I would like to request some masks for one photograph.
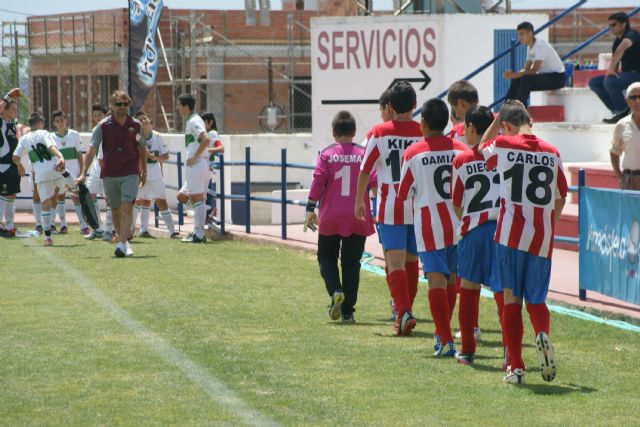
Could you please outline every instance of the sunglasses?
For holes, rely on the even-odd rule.
[[[129,102],[114,102],[114,105],[117,107],[125,107],[129,106]]]
[[[618,23],[617,22],[609,24],[609,27],[612,28],[618,25]]]
[[[631,95],[627,97],[629,99],[635,101],[639,99],[640,99],[640,95]]]

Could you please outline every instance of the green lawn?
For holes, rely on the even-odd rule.
[[[83,241],[74,230],[72,235],[54,237],[57,246],[43,249],[41,239],[0,240],[4,268],[0,285],[0,425],[232,425],[270,422],[285,425],[589,425],[638,424],[640,334],[552,314],[552,337],[560,367],[554,383],[544,383],[536,370],[532,331],[525,321],[525,361],[531,369],[526,376],[527,384],[519,387],[502,384],[500,370],[502,350],[493,302],[483,298],[481,305],[482,338],[474,367],[464,367],[451,359],[439,360],[431,356],[433,325],[428,314],[425,287],[421,287],[415,312],[420,321],[411,339],[392,336],[386,285],[382,278],[363,272],[356,325],[341,325],[329,321],[325,308],[328,302],[313,254],[268,246],[234,242],[187,245],[167,240],[135,240],[133,259],[115,259],[111,244]]]

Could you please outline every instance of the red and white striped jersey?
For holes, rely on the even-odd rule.
[[[453,126],[448,136],[453,139],[458,140],[466,144],[465,129],[465,124],[464,120],[460,122],[459,122]]]
[[[427,138],[412,145],[405,153],[400,187],[398,193],[398,199],[413,201],[414,213],[414,225],[416,236],[418,252],[439,250],[455,244],[455,236],[458,225],[458,220],[453,210],[451,198],[451,176],[453,159],[458,154],[470,150],[464,143],[445,136]]]
[[[459,234],[463,236],[474,228],[490,220],[497,220],[499,212],[500,200],[500,177],[496,169],[490,170],[486,168],[484,157],[478,150],[478,145],[472,147],[470,151],[466,151],[457,155],[453,162],[451,197],[453,205],[462,208],[462,219],[460,223]]]
[[[566,197],[568,187],[559,153],[555,147],[533,135],[519,135],[511,136],[499,136],[491,143],[481,149],[488,169],[497,168],[500,178],[500,193],[501,203],[495,239],[498,243],[511,248],[521,250],[540,257],[550,258],[552,253],[554,230],[554,206],[557,199]]]
[[[404,224],[409,225],[413,223],[413,210],[411,201],[404,201],[397,200],[396,195],[399,186],[401,175],[402,160],[406,149],[413,143],[422,139],[422,135],[419,124],[414,121],[400,121],[393,120],[375,125],[369,133],[370,136],[366,144],[366,150],[361,166],[361,172],[370,173],[375,169],[377,173],[378,190],[377,205],[377,216],[376,221],[381,224],[400,225]]]

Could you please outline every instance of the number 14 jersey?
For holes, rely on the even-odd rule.
[[[410,200],[404,201],[398,200],[396,196],[400,183],[402,160],[406,149],[413,143],[422,139],[422,135],[419,124],[414,121],[400,121],[392,120],[376,125],[369,131],[365,155],[361,165],[361,171],[370,175],[375,167],[377,174],[378,187],[377,208],[377,222],[381,224],[398,225],[413,225],[413,208]]]
[[[520,134],[513,136],[499,136],[491,143],[485,146],[482,151],[488,169],[497,168],[501,178],[500,189],[501,204],[495,238],[498,243],[511,248],[521,250],[540,257],[550,258],[552,253],[554,230],[554,207],[557,199],[566,197],[568,187],[559,153],[555,147],[533,135]]]

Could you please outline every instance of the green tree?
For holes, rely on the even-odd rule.
[[[19,106],[19,120],[24,123],[29,116],[29,112],[30,104],[28,94],[28,58],[20,58],[18,66],[19,80],[19,87],[21,88],[23,95],[20,99]],[[0,60],[0,96],[2,96],[8,91],[16,86],[16,77],[15,58]]]

